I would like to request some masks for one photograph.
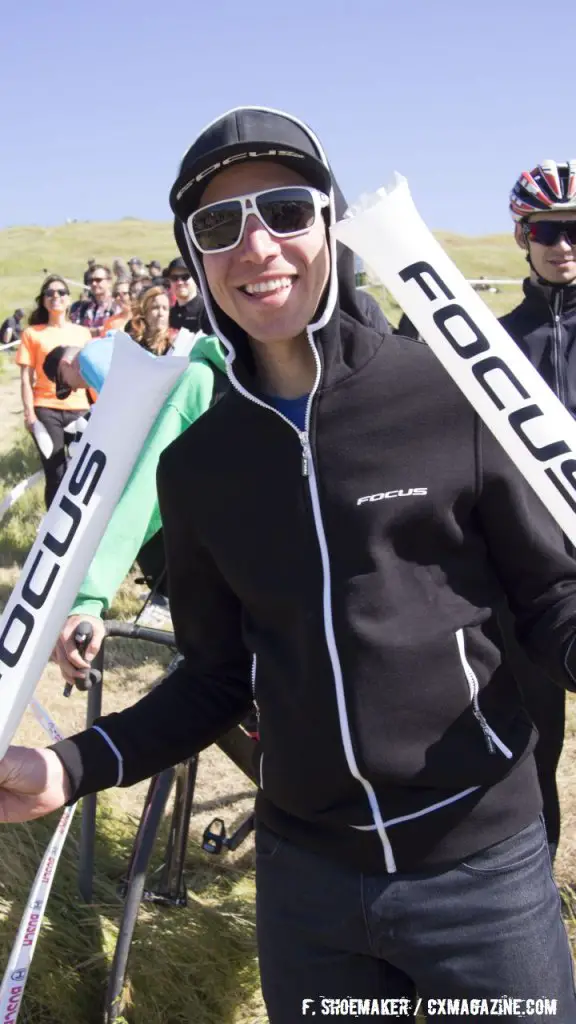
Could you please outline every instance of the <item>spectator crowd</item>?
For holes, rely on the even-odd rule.
[[[189,270],[181,257],[175,257],[164,270],[156,259],[146,264],[138,256],[127,260],[115,259],[111,268],[90,258],[84,273],[82,294],[73,301],[70,280],[56,273],[47,273],[26,324],[24,309],[17,309],[0,326],[0,343],[4,345],[19,342],[16,361],[20,368],[24,424],[35,440],[44,469],[46,507],[50,506],[66,468],[68,445],[74,434],[74,425],[88,414],[97,394],[89,388],[70,390],[56,372],[47,374],[47,358],[51,352],[81,347],[112,330],[124,330],[140,345],[158,357],[170,352],[179,331],[183,328],[196,335],[200,330],[203,305]]]

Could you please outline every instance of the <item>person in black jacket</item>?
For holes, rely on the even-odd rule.
[[[518,177],[510,196],[510,210],[515,223],[515,239],[525,253],[531,271],[523,283],[524,299],[515,309],[500,319],[502,324],[572,415],[576,415],[576,229],[576,160],[560,163],[549,160]],[[504,616],[503,623],[508,654],[519,682],[526,707],[537,728],[539,736],[535,756],[544,803],[543,808],[551,854],[555,856],[560,836],[560,806],[556,780],[556,773],[563,746],[565,723],[565,695],[563,690],[550,686],[549,680],[527,656],[517,643],[509,616]]]
[[[135,705],[46,750],[11,748],[0,764],[2,820],[23,820],[112,785],[130,785],[210,744],[258,702],[260,739],[256,845],[257,921],[262,985],[271,1024],[293,1024],[304,1016],[358,1012],[416,1015],[416,991],[429,1014],[514,1018],[499,997],[518,998],[526,1021],[541,1020],[540,997],[557,1000],[557,1019],[576,1022],[576,1004],[570,954],[550,865],[533,754],[535,734],[505,660],[496,613],[509,601],[523,642],[559,686],[576,689],[576,566],[545,509],[425,344],[374,331],[358,307],[352,253],[338,252],[329,228],[343,212],[324,151],[312,130],[292,116],[262,108],[240,108],[211,123],[189,148],[170,196],[183,256],[199,283],[210,322],[228,352],[229,392],[162,454],[158,477],[173,621],[182,662],[166,681]],[[448,1013],[437,1001],[461,1001]]]
[[[196,292],[196,287],[189,269],[180,256],[172,260],[164,272],[164,276],[168,281],[173,304],[170,310],[170,328],[178,330],[184,328],[195,334],[201,329],[201,320],[203,309],[203,303],[201,298]]]

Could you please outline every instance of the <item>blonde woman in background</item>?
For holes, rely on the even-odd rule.
[[[164,355],[171,350],[174,338],[177,332],[169,326],[170,302],[165,289],[159,285],[146,290],[140,298],[134,309],[132,320],[129,326],[129,333],[136,342],[154,354],[159,355]]]

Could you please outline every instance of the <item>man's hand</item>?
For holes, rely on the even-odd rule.
[[[33,426],[37,419],[37,418],[33,410],[24,410],[24,422],[26,429],[30,432],[32,432]]]
[[[68,618],[59,636],[53,656],[59,667],[66,682],[74,685],[77,678],[81,678],[90,667],[90,663],[99,651],[105,635],[105,630],[102,618],[84,615],[73,615]],[[93,629],[93,636],[86,649],[84,657],[80,655],[74,642],[74,634],[80,622],[89,622]]]
[[[70,797],[70,783],[62,762],[53,750],[11,746],[0,763],[0,821],[13,823],[31,820],[44,815],[62,806]]]

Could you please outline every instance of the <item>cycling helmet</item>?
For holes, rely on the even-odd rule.
[[[532,214],[553,211],[576,210],[576,159],[561,164],[551,160],[545,160],[530,172],[524,171],[516,182],[510,194],[510,211],[513,219],[517,222],[521,222]]]

